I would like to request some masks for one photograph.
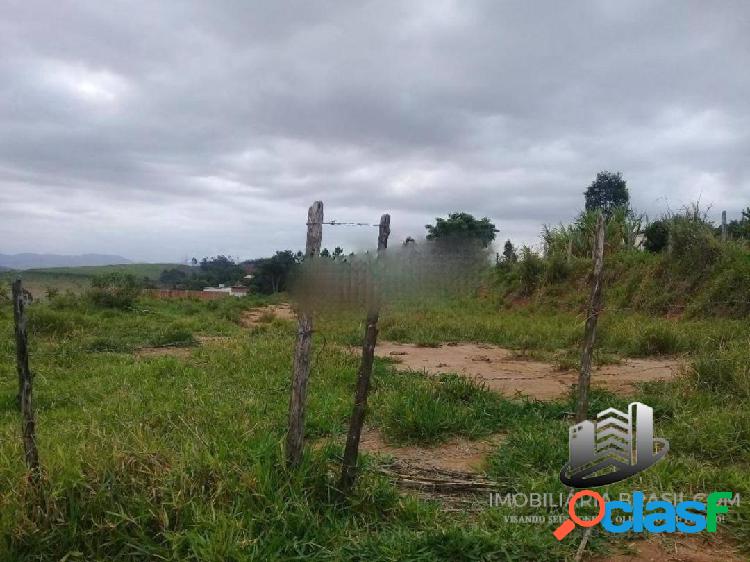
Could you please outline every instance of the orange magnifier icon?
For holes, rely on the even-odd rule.
[[[582,490],[572,496],[568,504],[569,519],[566,520],[552,533],[559,542],[572,531],[573,531],[576,525],[587,528],[597,525],[604,518],[606,507],[605,501],[599,493],[589,490]],[[584,520],[578,517],[575,511],[575,505],[578,500],[586,495],[595,499],[599,506],[599,511],[596,517],[590,520]]]

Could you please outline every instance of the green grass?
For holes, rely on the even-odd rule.
[[[162,272],[166,269],[178,267],[185,267],[179,264],[161,263],[134,263],[132,264],[126,264],[95,266],[61,267],[25,270],[22,274],[28,274],[58,276],[68,276],[91,277],[98,275],[113,273],[128,273],[140,278],[146,277],[150,279],[157,280]]]
[[[7,288],[8,284],[19,275],[23,279],[24,287],[37,299],[45,299],[49,289],[55,290],[61,293],[68,291],[78,294],[83,292],[89,288],[93,276],[111,273],[129,273],[140,279],[146,278],[157,282],[161,274],[166,269],[176,267],[185,267],[178,264],[130,264],[99,266],[62,267],[55,268],[33,269],[21,271],[0,271],[0,288]]]
[[[36,497],[25,478],[15,394],[15,372],[11,314],[6,305],[0,311],[0,560],[328,560],[563,560],[572,556],[576,541],[559,543],[551,536],[552,525],[513,525],[504,520],[507,515],[540,514],[539,508],[488,508],[473,514],[442,511],[432,503],[402,497],[385,477],[365,467],[352,499],[343,503],[336,492],[340,444],[307,449],[302,466],[294,472],[284,469],[283,450],[295,325],[277,319],[248,330],[237,323],[244,309],[270,301],[255,297],[209,301],[140,299],[131,311],[102,310],[75,299],[29,306],[29,325],[40,455],[45,471],[44,498]],[[669,438],[673,447],[665,460],[632,480],[612,487],[610,492],[644,490],[709,491],[726,488],[750,497],[750,401],[746,360],[750,340],[746,323],[727,320],[671,320],[635,314],[602,316],[601,361],[620,355],[694,353],[695,368],[680,381],[643,386],[638,397],[656,409],[657,434]],[[477,438],[502,430],[508,436],[490,458],[488,475],[498,481],[498,491],[564,491],[557,476],[566,456],[572,399],[546,403],[507,399],[451,374],[436,378],[396,372],[388,361],[376,360],[368,421],[394,443],[433,444],[458,436]],[[542,307],[507,309],[485,300],[456,300],[450,302],[392,306],[382,312],[381,338],[430,344],[452,340],[490,342],[575,361],[583,320],[574,314]],[[359,343],[363,326],[360,312],[327,313],[316,325],[306,424],[307,440],[344,436],[351,409],[357,359],[339,345]],[[136,348],[155,345],[191,347],[187,357],[135,357]],[[625,400],[595,391],[590,411],[627,406]],[[742,504],[744,520],[726,525],[740,540],[750,543],[747,506]],[[221,345],[193,346],[198,335],[227,336]],[[591,543],[597,552],[607,549],[605,537],[595,532]]]

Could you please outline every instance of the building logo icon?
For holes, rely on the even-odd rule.
[[[628,405],[628,414],[612,408],[599,412],[595,421],[586,420],[569,428],[569,461],[563,468],[559,476],[563,483],[574,488],[591,488],[618,482],[646,469],[665,456],[669,449],[668,440],[654,437],[653,408],[639,402],[634,402]]]

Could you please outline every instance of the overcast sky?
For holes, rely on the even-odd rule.
[[[499,239],[536,244],[542,224],[570,220],[582,206],[584,189],[600,169],[623,171],[635,207],[653,216],[699,198],[717,214],[727,208],[731,219],[750,203],[750,2],[601,1],[563,2],[438,0],[385,2],[231,1],[0,1],[0,252],[117,253],[136,260],[171,261],[220,253],[253,258],[282,248],[303,248],[307,207],[318,198],[325,202],[327,219],[376,222],[383,211],[392,213],[392,241],[424,236],[424,223],[458,209],[491,218],[500,228]],[[327,227],[323,245],[354,250],[375,245],[375,228]]]

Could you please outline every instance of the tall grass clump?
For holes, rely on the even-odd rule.
[[[634,343],[632,354],[641,356],[664,355],[670,355],[679,352],[682,348],[679,335],[673,327],[667,323],[661,323],[648,326],[639,334],[638,338]]]
[[[669,255],[669,262],[679,271],[689,273],[694,276],[699,276],[707,273],[710,269],[720,258],[722,251],[721,247],[710,224],[696,216],[688,214],[673,217],[669,223],[669,241],[668,245]]]
[[[692,364],[691,372],[693,379],[698,387],[707,390],[724,394],[730,394],[744,398],[750,398],[750,361],[748,361],[748,348],[737,345],[732,345],[710,352],[706,352],[696,357]]]
[[[530,296],[540,286],[544,278],[545,266],[545,262],[539,255],[535,253],[528,247],[524,246],[521,251],[521,255],[517,265],[520,285],[520,291],[523,296]]]
[[[124,309],[131,309],[141,292],[141,286],[135,276],[131,274],[118,272],[114,272],[93,277],[91,283],[91,288],[88,290],[87,295],[91,302],[96,306],[105,308]]]

